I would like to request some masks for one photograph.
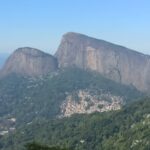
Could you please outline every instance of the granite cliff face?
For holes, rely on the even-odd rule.
[[[58,68],[62,68],[75,66],[84,69],[89,69],[100,73],[106,77],[113,80],[123,84],[130,85],[136,87],[139,91],[150,92],[150,76],[149,78],[150,70],[150,56],[142,54],[124,47],[110,43],[105,41],[92,38],[81,34],[71,32],[64,35],[61,42],[59,47],[54,57],[39,50],[27,47],[17,49],[7,60],[4,66],[0,72],[0,76],[4,76],[9,74],[14,73],[30,76],[35,76],[44,75],[50,72],[56,71]]]
[[[44,75],[50,72],[56,71],[58,66],[57,63],[57,59],[54,57],[39,50],[33,48],[25,47],[24,48],[20,48],[15,51],[7,60],[1,71],[1,76],[5,76],[10,74],[12,73],[24,75],[29,76],[35,76]]]
[[[92,38],[81,34],[75,33],[70,32],[70,33],[65,34],[62,39],[61,43],[55,55],[57,57],[59,65],[60,68],[75,66],[80,68],[93,70],[98,72],[102,74],[106,77],[110,79],[114,80],[123,84],[135,86],[138,90],[145,91],[149,91],[150,89],[150,56],[142,54],[124,47],[110,43],[105,41]]]

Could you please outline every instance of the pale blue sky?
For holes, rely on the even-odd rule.
[[[19,47],[29,46],[37,48],[46,51],[50,53],[54,53],[59,45],[61,37],[64,33],[71,31],[78,32],[101,39],[116,43],[144,53],[150,54],[150,0],[0,0],[0,53],[5,52],[11,52],[15,49]]]

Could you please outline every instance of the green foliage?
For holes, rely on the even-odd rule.
[[[64,148],[54,147],[50,147],[43,145],[41,145],[37,143],[30,143],[26,145],[26,150],[68,150]]]
[[[105,93],[106,92],[123,97],[126,103],[136,100],[144,95],[132,87],[125,86],[105,78],[97,73],[75,68],[69,68],[71,69],[60,70],[59,72],[44,77],[36,78],[30,78],[13,75],[7,77],[0,80],[0,117],[4,119],[13,117],[17,119],[16,130],[14,133],[5,136],[0,139],[0,148],[3,150],[25,150],[24,144],[35,141],[44,145],[63,147],[68,147],[73,150],[88,150],[95,149],[93,150],[106,149],[122,150],[129,149],[136,149],[139,142],[141,145],[141,149],[146,147],[149,148],[149,135],[150,131],[148,126],[142,126],[143,121],[147,122],[147,119],[143,117],[148,114],[150,105],[149,99],[144,100],[127,107],[120,111],[105,113],[96,113],[89,115],[75,115],[70,118],[56,119],[56,117],[60,112],[60,105],[65,99],[68,93],[73,93],[78,90],[87,89],[94,92],[101,91]],[[74,95],[77,101],[79,98]],[[136,128],[130,128],[134,125]],[[139,140],[142,139],[142,142]]]
[[[131,104],[119,111],[114,112],[96,113],[88,115],[75,115],[69,118],[58,119],[54,120],[35,120],[32,124],[23,126],[19,128],[15,133],[5,138],[5,146],[6,144],[5,150],[10,150],[10,147],[15,147],[15,150],[19,149],[18,144],[19,146],[34,140],[45,145],[49,145],[61,147],[67,147],[73,150],[101,150],[99,149],[106,150],[125,150],[129,149],[134,150],[149,150],[150,148],[150,99],[146,98],[138,102]]]
[[[84,89],[88,89],[94,91],[102,90],[104,92],[109,92],[115,95],[123,96],[126,101],[130,101],[136,99],[142,95],[140,92],[133,88],[116,83],[110,80],[105,78],[97,73],[79,69],[75,68],[71,68],[69,69],[61,70],[54,74],[49,75],[45,77],[35,78],[30,78],[13,75],[7,77],[0,80],[0,117],[13,117],[17,118],[18,125],[31,122],[34,118],[46,118],[44,119],[55,118],[60,112],[60,104],[65,100],[67,93],[73,92],[77,90]],[[78,97],[75,98],[78,100]]]

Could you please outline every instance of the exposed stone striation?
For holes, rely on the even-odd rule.
[[[95,92],[94,95],[91,91],[87,90],[80,90],[75,92],[71,94],[69,94],[66,98],[66,100],[62,103],[61,108],[61,113],[60,117],[68,117],[74,114],[89,114],[95,112],[103,112],[108,111],[117,110],[121,108],[123,104],[123,97],[113,95],[110,93],[109,92],[105,93],[96,94]]]
[[[65,34],[62,39],[61,43],[55,55],[58,58],[59,66],[63,68],[66,67],[70,67],[74,66],[79,67],[85,69],[90,69],[98,72],[102,74],[106,77],[110,79],[114,80],[123,84],[135,86],[138,90],[145,91],[149,92],[150,88],[150,56],[137,52],[121,46],[110,43],[105,41],[92,38],[81,34],[75,33],[70,32],[70,33]]]
[[[23,47],[25,48],[20,48],[15,51],[7,60],[4,66],[1,71],[1,76],[5,76],[13,73],[18,74],[29,76],[33,76],[46,75],[46,74],[54,71],[57,70],[58,67],[57,60],[56,58],[48,54],[36,49],[27,47]]]

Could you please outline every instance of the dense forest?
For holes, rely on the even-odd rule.
[[[41,145],[37,143],[27,143],[29,144],[25,145],[26,150],[69,150],[65,148],[54,147],[50,147],[43,145]]]
[[[9,136],[5,136],[1,141],[1,145],[5,145],[3,148],[6,150],[18,150],[25,149],[23,148],[26,143],[35,142],[52,147],[53,146],[57,146],[61,148],[67,148],[71,150],[92,150],[90,149],[99,150],[125,150],[129,149],[134,150],[149,150],[150,148],[150,99],[146,98],[139,101],[129,105],[125,106],[122,110],[110,112],[100,113],[95,113],[88,115],[75,115],[71,117],[67,118],[50,120],[34,120],[31,124],[27,124],[23,126],[18,128],[16,132]]]

